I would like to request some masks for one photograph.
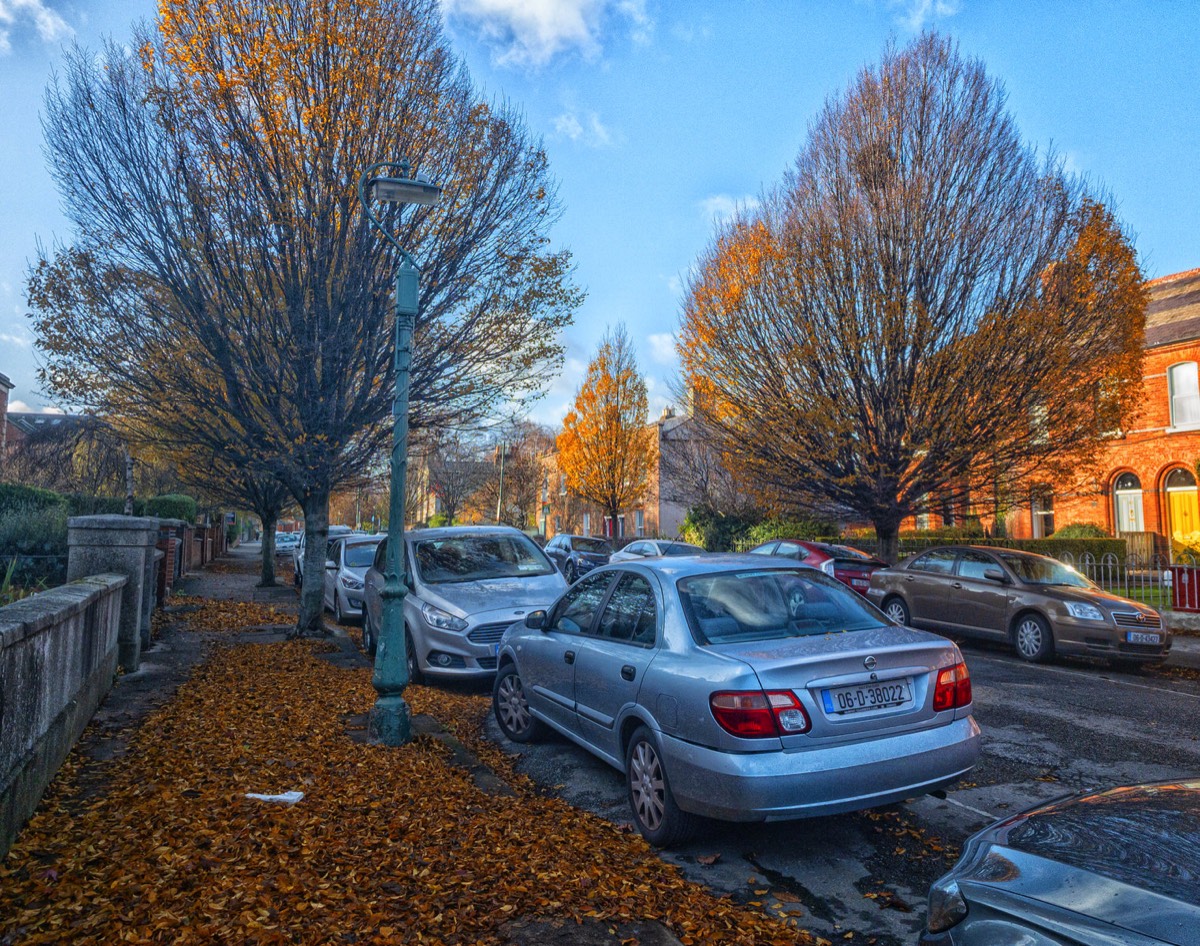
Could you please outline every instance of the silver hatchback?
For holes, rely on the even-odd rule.
[[[547,607],[566,589],[566,581],[540,549],[521,531],[505,526],[484,527],[474,526],[406,531],[404,563],[409,593],[403,602],[410,681],[419,682],[425,674],[456,678],[490,677],[496,670],[498,643],[508,627],[531,611]],[[374,655],[382,618],[382,604],[387,540],[378,546],[374,562],[365,577],[363,621],[363,648]]]
[[[957,646],[942,637],[897,626],[848,587],[814,569],[788,562],[764,562],[760,556],[732,555],[664,559],[603,567],[579,580],[548,611],[531,613],[504,635],[492,700],[496,719],[507,738],[526,743],[550,726],[625,773],[634,822],[654,845],[675,844],[693,833],[699,815],[740,822],[792,819],[863,809],[935,791],[959,779],[977,762],[981,732],[973,718],[969,675]]]

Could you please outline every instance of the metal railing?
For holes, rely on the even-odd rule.
[[[1193,554],[1183,551],[1172,556],[1155,555],[1144,558],[1131,557],[1122,561],[1114,554],[1106,554],[1097,559],[1088,552],[1078,558],[1068,551],[1055,557],[1075,569],[1106,591],[1147,604],[1159,610],[1171,610],[1175,605],[1176,594],[1174,587],[1178,579],[1194,586],[1200,577],[1197,559]]]

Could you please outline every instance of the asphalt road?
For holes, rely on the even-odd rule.
[[[1063,660],[1032,667],[998,646],[963,644],[972,677],[975,713],[985,738],[982,762],[943,799],[928,796],[884,809],[813,820],[765,825],[729,825],[712,822],[697,840],[664,856],[692,879],[741,902],[772,912],[831,941],[885,945],[913,943],[923,925],[927,887],[956,861],[961,841],[983,825],[1029,806],[1073,792],[1162,779],[1200,776],[1200,672],[1170,667],[1133,673],[1112,671],[1099,662]],[[622,775],[566,740],[555,738],[535,746],[506,746],[521,755],[520,767],[540,784],[575,805],[625,825],[630,822]],[[492,738],[505,742],[492,721]]]

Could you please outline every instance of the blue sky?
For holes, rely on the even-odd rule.
[[[1084,3],[1008,0],[521,0],[441,0],[449,35],[486,94],[514,101],[544,141],[566,211],[553,236],[573,252],[588,299],[565,336],[568,352],[564,370],[532,412],[536,420],[558,423],[606,326],[623,320],[637,343],[655,415],[670,401],[669,385],[677,370],[673,347],[686,271],[710,239],[714,220],[777,182],[804,142],[806,129],[829,95],[846,86],[860,68],[876,61],[889,38],[903,44],[927,26],[956,37],[964,53],[980,57],[1008,89],[1010,108],[1027,139],[1043,148],[1053,144],[1071,167],[1108,193],[1134,236],[1144,270],[1151,278],[1200,266],[1200,187],[1197,183],[1200,125],[1200,7],[1192,0],[1094,0]],[[23,293],[24,272],[38,245],[71,236],[43,164],[38,116],[43,88],[70,37],[94,45],[103,34],[124,37],[133,19],[155,15],[149,0],[0,0],[0,370],[16,383],[11,397],[38,410],[48,403],[36,389],[35,364]]]

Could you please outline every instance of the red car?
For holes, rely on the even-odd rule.
[[[817,542],[787,539],[769,541],[749,551],[753,554],[771,555],[796,560],[820,569],[865,596],[870,586],[871,575],[875,570],[886,567],[885,563],[866,553],[848,546]]]

